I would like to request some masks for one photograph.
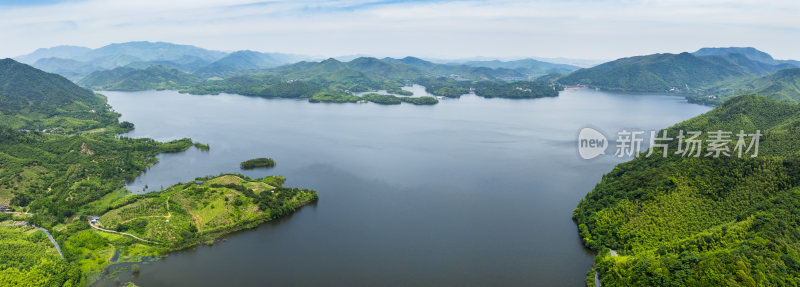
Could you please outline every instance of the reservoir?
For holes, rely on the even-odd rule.
[[[127,186],[136,193],[153,191],[202,176],[233,172],[255,177],[277,174],[288,178],[285,186],[317,189],[320,201],[282,219],[224,237],[222,241],[177,252],[161,260],[142,265],[137,277],[121,272],[121,282],[132,281],[141,286],[422,286],[583,286],[594,255],[583,247],[571,216],[577,204],[620,159],[613,157],[613,140],[621,129],[653,130],[667,127],[705,112],[710,108],[686,103],[681,96],[613,93],[583,89],[563,91],[559,97],[523,100],[485,99],[472,95],[443,100],[433,106],[309,103],[305,100],[260,98],[226,94],[199,96],[167,91],[123,92],[102,92],[123,120],[135,123],[135,130],[124,136],[152,138],[163,141],[187,137],[210,146],[209,152],[193,148],[183,153],[158,155],[159,163]],[[576,140],[579,131],[586,126],[603,131],[612,142],[605,155],[587,161],[579,157]],[[274,169],[239,170],[239,162],[256,157],[271,157],[278,163]],[[96,286],[117,286],[113,280],[103,280]]]

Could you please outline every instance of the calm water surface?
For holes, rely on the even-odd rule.
[[[434,106],[355,104],[311,104],[301,100],[256,98],[235,95],[197,96],[168,91],[126,92],[105,92],[112,106],[137,128],[127,136],[168,140],[186,137],[211,145],[209,152],[192,149],[184,153],[159,155],[160,162],[127,187],[135,192],[150,191],[203,176],[235,171],[255,178],[275,173],[287,177],[287,186],[318,189],[319,202],[277,222],[267,223],[258,228],[230,235],[221,243],[177,252],[160,261],[142,265],[140,275],[132,279],[123,273],[121,281],[131,280],[141,286],[366,286],[422,285],[581,286],[592,261],[592,253],[583,248],[570,214],[576,205],[619,160],[606,155],[589,161],[578,158],[575,140],[581,127],[597,127],[613,137],[620,128],[660,129],[707,111],[707,107],[688,104],[680,97],[657,95],[627,95],[585,90],[563,91],[559,97],[530,100],[485,99],[474,96],[442,101]],[[240,171],[240,161],[265,155],[278,161],[275,169]],[[96,285],[109,286],[116,284],[109,280]]]

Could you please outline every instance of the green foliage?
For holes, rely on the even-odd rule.
[[[240,166],[241,166],[242,169],[250,169],[262,167],[266,168],[270,168],[275,166],[275,163],[273,159],[269,158],[254,158],[256,159],[252,159],[241,162]]]
[[[745,77],[753,74],[740,65],[715,56],[707,57],[697,57],[688,53],[680,54],[657,54],[619,59],[590,68],[578,70],[558,80],[560,83],[573,85],[580,84],[610,90],[615,90],[639,92],[663,92],[671,90],[688,91],[707,86],[734,77]]]
[[[393,94],[410,97],[413,93],[400,89],[404,84],[415,83],[424,85],[429,93],[440,96],[457,97],[469,93],[470,87],[479,86],[483,97],[533,98],[557,94],[550,85],[543,82],[517,82],[512,88],[502,79],[525,78],[523,74],[509,69],[436,64],[413,58],[395,59],[387,58],[382,60],[363,56],[346,63],[331,59],[319,62],[304,62],[267,69],[259,69],[259,65],[240,61],[232,58],[262,57],[245,51],[231,54],[231,63],[223,64],[228,57],[197,72],[204,77],[213,75],[226,76],[227,78],[211,78],[203,80],[186,73],[160,66],[151,66],[145,69],[125,67],[93,73],[82,80],[80,84],[96,89],[117,90],[177,89],[182,92],[194,94],[208,94],[231,93],[269,98],[309,98],[310,102],[329,102],[338,103],[355,102],[359,100],[351,93],[384,89]],[[374,102],[381,104],[397,104],[401,102],[391,97],[373,95]],[[435,104],[430,99],[408,101],[412,103]],[[514,87],[524,87],[523,91],[515,90]]]
[[[392,87],[394,88],[389,88],[386,90],[388,94],[389,93],[402,96],[412,96],[413,94],[413,92],[401,89],[402,88],[396,87]]]
[[[675,156],[640,157],[615,167],[578,206],[574,212],[580,234],[587,246],[594,249],[612,248],[621,255],[616,257],[605,253],[598,255],[596,267],[600,272],[603,286],[793,286],[800,283],[800,260],[800,152],[800,105],[780,103],[765,97],[750,95],[734,99],[704,114],[667,129],[676,135],[678,130],[753,132],[757,128],[763,132],[758,157],[687,158]]]
[[[350,103],[359,102],[360,98],[345,92],[340,91],[324,90],[313,95],[309,100],[309,102],[314,103]]]
[[[556,73],[565,74],[572,72],[581,68],[576,66],[564,64],[559,64],[544,62],[532,59],[521,59],[523,60],[508,61],[506,62],[497,60],[485,61],[472,61],[464,63],[465,65],[477,67],[486,67],[496,69],[500,68],[511,69],[522,73],[531,78],[542,76],[548,74]]]
[[[204,144],[197,142],[193,144],[195,147],[203,151],[207,151],[210,150],[210,146],[208,144]]]
[[[709,88],[706,92],[696,96],[690,96],[686,98],[691,102],[706,104],[720,104],[728,100],[741,95],[756,94],[769,97],[778,101],[796,103],[800,102],[800,68],[795,68],[791,69],[785,69],[766,76],[753,78],[729,82],[724,82]]]
[[[79,81],[80,85],[91,89],[98,90],[133,91],[150,90],[177,89],[198,85],[202,80],[198,77],[176,69],[172,69],[161,66],[151,66],[144,69],[136,69],[125,67],[121,67],[111,70],[97,71],[90,74]]]
[[[433,105],[438,103],[439,102],[436,98],[427,96],[423,96],[425,97],[408,97],[400,98],[401,101],[404,102],[410,103],[416,105]]]
[[[427,92],[434,95],[453,98],[457,98],[464,94],[468,94],[471,82],[465,81],[459,81],[447,78],[441,77],[439,78],[422,78],[417,80],[416,83],[425,86]]]
[[[371,94],[366,94],[361,96],[362,99],[371,102],[384,105],[394,105],[401,104],[401,99],[396,96],[390,95],[385,95],[373,93],[369,93]]]
[[[552,97],[558,96],[558,92],[564,89],[559,85],[550,83],[543,81],[521,81],[509,83],[485,81],[474,83],[475,94],[482,97],[491,98],[529,98]]]
[[[81,282],[80,272],[77,268],[61,258],[48,239],[41,236],[41,230],[28,235],[31,227],[0,227],[0,285],[5,286],[59,286]]]
[[[198,178],[199,184],[194,182],[175,185],[163,191],[133,196],[129,203],[113,209],[101,216],[100,221],[104,228],[130,233],[148,240],[160,242],[170,250],[180,249],[215,238],[220,235],[250,227],[265,221],[275,219],[287,214],[308,203],[317,200],[317,191],[282,187],[283,177],[269,177],[261,179],[251,179],[244,176],[231,174],[214,177]]]
[[[69,133],[103,127],[116,123],[118,114],[114,113],[106,103],[104,97],[78,87],[68,80],[58,75],[46,73],[10,59],[0,60],[0,127],[38,131],[47,130],[48,133]]]

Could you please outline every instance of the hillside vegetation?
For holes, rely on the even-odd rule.
[[[757,157],[682,157],[674,154],[664,158],[658,153],[650,157],[640,157],[615,167],[576,208],[574,216],[586,246],[601,251],[595,261],[603,286],[794,286],[800,283],[800,164],[800,105],[783,103],[761,96],[748,95],[733,99],[707,113],[676,125],[668,129],[673,137],[680,131],[745,131],[752,134],[757,128],[763,132]],[[671,141],[672,151],[676,149],[677,142]],[[609,248],[615,250],[618,256],[610,255]]]
[[[55,74],[46,73],[29,66],[10,59],[0,60],[0,126],[14,129],[41,130],[47,129],[51,130],[56,129],[62,132],[70,132],[98,128],[117,123],[118,115],[110,110],[103,97],[83,88],[78,87],[65,78]]]
[[[603,89],[638,92],[688,91],[704,87],[734,77],[745,77],[753,74],[741,66],[715,56],[707,57],[698,57],[688,53],[679,54],[660,54],[623,58],[586,69],[581,69],[559,79],[560,83],[572,85],[586,85]]]
[[[687,98],[692,102],[707,104],[720,104],[728,100],[741,95],[754,94],[763,95],[781,102],[800,103],[800,68],[793,68],[791,69],[785,69],[765,76],[729,83],[723,83],[710,88],[707,93],[710,95],[700,95]]]
[[[131,91],[174,89],[179,89],[188,87],[200,83],[201,79],[196,76],[176,69],[172,69],[160,65],[156,66],[151,66],[144,69],[135,69],[126,67],[122,67],[111,70],[94,72],[90,74],[77,83],[89,89],[98,90]]]
[[[104,97],[79,87],[60,76],[43,72],[8,59],[0,62],[0,83],[2,120],[0,124],[0,204],[10,207],[16,214],[0,213],[0,286],[88,286],[103,274],[103,270],[111,264],[123,262],[138,262],[147,257],[162,256],[168,252],[213,239],[217,236],[282,216],[315,199],[317,192],[283,187],[284,178],[272,177],[256,180],[236,175],[217,178],[200,178],[205,183],[173,186],[167,191],[135,196],[124,188],[124,183],[135,178],[156,162],[158,153],[180,152],[195,146],[203,150],[209,147],[184,139],[163,143],[144,138],[133,139],[117,135],[133,128],[133,123],[118,123],[118,115],[110,110]],[[53,252],[52,243],[40,232],[17,225],[28,222],[49,230],[62,248],[64,259]],[[103,224],[98,227],[88,223],[91,216],[100,216]],[[44,127],[48,132],[37,130]]]
[[[154,243],[143,242],[147,245],[167,246],[171,249],[187,247],[230,232],[254,226],[265,221],[272,220],[293,212],[300,207],[318,199],[317,191],[283,187],[284,177],[268,177],[260,179],[251,179],[241,175],[230,174],[214,177],[198,178],[196,182],[175,185],[163,191],[133,196],[124,199],[127,204],[118,205],[100,217],[100,226],[104,228],[131,234]]]

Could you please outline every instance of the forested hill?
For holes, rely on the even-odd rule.
[[[517,71],[532,77],[536,77],[554,73],[565,74],[578,70],[581,67],[565,64],[559,64],[540,61],[533,59],[520,59],[522,60],[506,61],[493,60],[489,61],[470,61],[463,63],[464,65],[478,67],[484,67],[496,69],[501,68],[509,69]]]
[[[158,65],[148,67],[144,69],[136,69],[125,67],[121,67],[111,70],[93,72],[77,83],[82,86],[96,90],[138,91],[145,90],[170,89],[178,89],[187,87],[198,84],[202,81],[199,77],[176,69],[172,69]]]
[[[205,78],[218,76],[220,77],[229,76],[242,71],[262,69],[275,67],[287,63],[282,59],[278,59],[273,55],[252,51],[236,51],[212,63],[193,72],[195,74]]]
[[[722,56],[707,56],[699,57],[686,52],[678,54],[657,54],[619,59],[590,68],[579,70],[559,79],[559,83],[573,85],[580,84],[610,90],[641,92],[662,92],[671,91],[692,92],[723,81],[743,78],[777,71],[789,67],[782,65],[772,65],[754,61],[744,56],[737,54],[729,54]]]
[[[717,56],[733,54],[740,54],[754,61],[773,65],[784,64],[789,64],[795,67],[800,67],[800,61],[792,60],[776,60],[769,54],[752,47],[726,47],[722,48],[702,48],[692,54],[699,56]]]
[[[573,214],[585,243],[590,248],[603,250],[595,261],[603,286],[795,286],[800,283],[800,105],[780,102],[761,96],[748,95],[735,98],[709,112],[671,127],[669,137],[676,138],[679,130],[708,132],[720,130],[734,132],[729,147],[733,152],[739,131],[753,133],[759,128],[762,134],[757,157],[751,157],[752,151],[740,158],[734,152],[732,157],[683,157],[671,154],[664,159],[658,151],[651,157],[640,157],[615,167],[576,208]],[[672,140],[670,152],[677,150],[677,140]],[[605,248],[614,249],[620,255],[612,256]]]
[[[118,124],[118,115],[109,109],[104,97],[81,88],[61,76],[40,71],[27,65],[8,59],[0,61],[0,178],[0,203],[20,213],[0,213],[0,286],[88,286],[109,262],[109,249],[113,253],[114,247],[109,245],[111,241],[127,248],[133,245],[130,239],[107,237],[92,233],[85,216],[105,212],[96,201],[111,194],[121,198],[125,192],[115,192],[123,188],[125,180],[131,180],[157,161],[155,155],[164,152],[178,152],[191,147],[193,143],[188,138],[163,144],[150,139],[131,139],[115,135],[133,127],[130,123]],[[53,248],[43,233],[17,225],[22,222],[29,222],[48,229],[62,248],[63,258]]]
[[[61,76],[44,72],[11,59],[2,59],[0,63],[0,114],[0,125],[16,129],[34,129],[61,128],[67,130],[82,130],[104,126],[110,124],[116,123],[117,115],[109,111],[104,98],[78,86]]]
[[[399,60],[360,57],[346,63],[332,58],[318,62],[303,62],[266,69],[231,72],[224,79],[219,77],[204,79],[196,75],[155,65],[142,70],[124,67],[103,71],[94,72],[79,82],[83,86],[99,90],[114,90],[133,91],[159,89],[174,89],[193,94],[235,93],[243,95],[264,97],[307,98],[312,102],[356,102],[361,100],[352,93],[381,90],[400,96],[411,96],[400,88],[411,83],[424,85],[428,93],[445,97],[459,97],[473,90],[480,97],[532,98],[556,96],[561,87],[546,81],[507,81],[500,79],[508,75],[521,76],[518,72],[504,68],[495,69],[483,67],[453,66],[433,63],[416,58],[408,57]],[[436,103],[431,99],[424,99],[424,103]],[[417,99],[404,102],[421,103]],[[394,102],[405,101],[398,98]]]

